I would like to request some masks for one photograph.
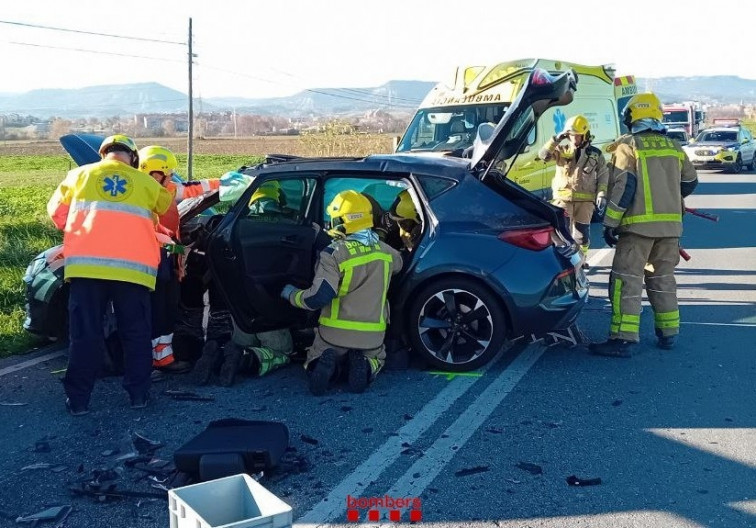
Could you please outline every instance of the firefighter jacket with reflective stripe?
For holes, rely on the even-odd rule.
[[[396,250],[380,241],[367,245],[355,240],[342,239],[335,241],[320,253],[312,286],[306,290],[296,290],[290,294],[289,300],[295,306],[306,309],[317,309],[322,306],[319,321],[319,332],[324,341],[340,347],[367,350],[382,346],[388,319],[387,293],[391,277],[402,269],[402,258]]]
[[[586,148],[573,149],[572,145],[558,145],[556,139],[552,138],[544,146],[539,153],[539,157],[545,161],[555,160],[556,170],[552,183],[553,200],[564,202],[595,202],[597,193],[607,190],[608,172],[607,165],[603,155],[599,149],[590,145]]]
[[[626,135],[617,140],[610,167],[609,198],[603,224],[608,227],[617,227],[619,233],[627,232],[649,237],[681,237],[682,230],[683,197],[692,192],[697,182],[697,173],[687,156],[676,141],[656,132],[644,132],[634,135]]]
[[[159,244],[156,238],[156,216],[165,213],[172,200],[171,194],[151,177],[117,160],[107,159],[71,170],[48,202],[48,213],[57,227],[64,231],[63,251],[65,258],[65,278],[92,278],[130,282],[154,289],[159,258]]]

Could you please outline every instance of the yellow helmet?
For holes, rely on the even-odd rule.
[[[633,96],[628,102],[623,111],[623,122],[629,129],[631,124],[641,119],[651,118],[661,122],[663,118],[663,114],[661,102],[655,94],[650,93],[640,93]]]
[[[390,209],[389,214],[391,218],[397,221],[407,220],[411,220],[415,222],[419,222],[419,217],[409,192],[406,190],[402,190],[397,196]]]
[[[575,115],[567,120],[565,124],[563,132],[574,135],[581,135],[585,136],[589,134],[590,130],[590,126],[588,120],[582,115]]]
[[[352,190],[341,191],[331,202],[326,210],[332,221],[333,230],[345,234],[351,234],[361,230],[374,227],[373,221],[372,206],[369,200],[359,192]]]
[[[281,191],[280,183],[275,180],[270,180],[262,183],[254,192],[250,200],[250,205],[264,198],[270,199],[278,202],[280,201]]]
[[[160,172],[166,175],[170,175],[177,169],[178,165],[175,155],[167,148],[155,145],[151,145],[140,149],[138,153],[140,161],[139,170],[148,174],[155,172]]]
[[[103,159],[107,153],[113,150],[125,150],[131,153],[131,166],[138,169],[138,151],[135,142],[128,136],[120,134],[112,135],[104,139],[99,149],[99,154]]]

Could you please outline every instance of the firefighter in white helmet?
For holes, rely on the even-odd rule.
[[[596,207],[601,214],[606,204],[606,194],[608,175],[607,165],[601,151],[591,145],[592,137],[588,120],[583,115],[576,115],[567,120],[563,132],[549,140],[539,152],[539,157],[545,161],[556,160],[556,173],[552,181],[553,203],[558,206],[564,208],[569,217],[572,236],[580,246],[583,256],[583,267],[589,267],[585,261],[590,242],[590,222]]]

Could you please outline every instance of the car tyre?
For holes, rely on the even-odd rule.
[[[756,151],[755,151],[749,164],[747,164],[745,168],[749,171],[753,171],[756,167]]]
[[[450,277],[427,285],[414,295],[408,314],[408,328],[412,348],[433,367],[447,371],[462,372],[474,370],[488,363],[504,346],[508,329],[506,314],[500,299],[481,283],[465,277]]]
[[[739,153],[738,155],[735,162],[732,166],[730,170],[732,171],[730,172],[737,174],[741,172],[743,167],[742,160],[742,159]]]

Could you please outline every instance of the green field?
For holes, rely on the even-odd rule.
[[[63,238],[46,215],[46,204],[57,185],[75,164],[67,155],[0,155],[0,357],[26,352],[40,343],[23,330],[25,288],[22,279],[26,267],[32,258],[43,250],[59,243]],[[255,159],[249,155],[217,154],[204,154],[194,156],[194,179],[217,177],[244,164],[248,164]],[[185,166],[185,156],[178,155],[180,166]]]

